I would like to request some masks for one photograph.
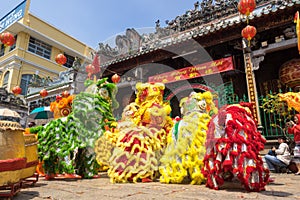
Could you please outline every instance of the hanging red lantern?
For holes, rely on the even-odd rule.
[[[86,71],[88,74],[89,79],[91,76],[95,71],[95,67],[91,64],[90,64],[86,66]]]
[[[63,54],[58,54],[55,58],[56,63],[58,63],[60,65],[64,65],[66,63],[67,59],[65,55]]]
[[[71,95],[70,94],[67,90],[62,93],[62,97],[66,98]]]
[[[94,66],[91,64],[90,64],[86,66],[86,72],[89,73],[93,74],[95,70]]]
[[[100,64],[100,59],[98,55],[99,54],[96,54],[93,60],[92,64],[94,67],[94,72],[92,73],[99,73],[101,71]]]
[[[256,5],[256,1],[254,0],[240,0],[240,2],[238,4],[238,9],[240,13],[244,15],[249,16],[251,12],[255,9]]]
[[[244,38],[248,40],[250,44],[250,40],[256,35],[257,31],[255,27],[250,25],[247,25],[242,31],[241,33],[243,37]]]
[[[15,42],[15,38],[12,34],[8,32],[5,32],[1,34],[0,39],[3,44],[7,46],[12,46]]]
[[[47,96],[48,96],[48,91],[46,89],[42,89],[40,92],[40,96],[43,98]]]
[[[18,95],[22,93],[22,89],[18,86],[15,86],[12,90],[12,91],[14,95]]]
[[[111,79],[112,79],[112,80],[115,84],[119,82],[120,80],[120,76],[118,74],[114,74]]]
[[[58,95],[56,97],[56,102],[58,103],[62,98],[62,96]]]

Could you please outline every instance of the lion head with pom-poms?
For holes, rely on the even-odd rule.
[[[70,95],[69,92],[65,91],[60,95],[57,95],[56,98],[56,100],[50,104],[50,111],[54,113],[54,118],[57,119],[59,118],[68,116],[72,111],[72,104],[74,97],[74,95]]]

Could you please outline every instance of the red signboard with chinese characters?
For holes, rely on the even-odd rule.
[[[209,75],[223,72],[227,71],[232,70],[234,69],[232,57],[226,57],[228,58],[224,58],[217,60],[201,64],[172,71],[149,77],[147,82],[157,82],[168,83],[183,80],[195,78]]]

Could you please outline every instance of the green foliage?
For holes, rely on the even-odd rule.
[[[284,121],[286,118],[290,118],[291,119],[293,115],[293,113],[288,107],[286,102],[285,101],[281,101],[278,95],[279,94],[267,94],[267,96],[262,99],[262,104],[260,107],[263,109],[265,113],[267,113],[271,115],[277,115],[279,116],[277,120],[280,122]]]
[[[42,126],[35,126],[37,127],[32,127],[28,130],[30,130],[30,133],[35,134],[43,130],[45,128]]]

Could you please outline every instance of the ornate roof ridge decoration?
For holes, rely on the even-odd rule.
[[[40,87],[49,86],[53,81],[49,76],[45,78],[43,78],[36,74],[33,74],[33,75],[29,83],[29,87]]]
[[[7,91],[6,88],[2,87],[0,87],[0,105],[3,104],[7,104],[23,107],[27,107],[27,105],[26,101],[23,97],[14,95],[14,94]]]
[[[99,43],[99,49],[98,53],[102,62],[101,67],[106,67],[112,64],[118,63],[156,50],[168,46],[196,37],[200,37],[214,32],[221,29],[241,23],[246,21],[245,16],[240,15],[237,6],[239,0],[203,0],[202,3],[196,2],[194,5],[194,9],[186,11],[184,15],[178,16],[173,20],[166,21],[167,25],[166,27],[160,27],[160,21],[156,20],[156,29],[155,33],[143,34],[139,37],[139,36],[127,33],[128,31],[132,31],[138,34],[134,29],[126,29],[126,36],[117,36],[116,45],[114,49],[107,44]],[[300,0],[283,0],[279,1],[269,0],[256,0],[257,7],[249,17],[251,19],[265,15],[280,10],[300,4]],[[131,43],[140,44],[139,48],[132,48]],[[124,49],[128,49],[127,53]]]
[[[49,77],[45,78],[42,78],[38,75],[34,74],[29,85],[28,90],[26,97],[38,94],[41,89],[45,88],[48,90],[59,88],[63,86],[72,84],[75,81],[79,81],[76,79],[80,78],[80,74],[86,74],[84,64],[80,58],[76,57],[72,65],[72,67],[64,71],[60,71],[58,78],[57,78],[53,80]],[[86,77],[85,75],[84,79],[84,81]]]

